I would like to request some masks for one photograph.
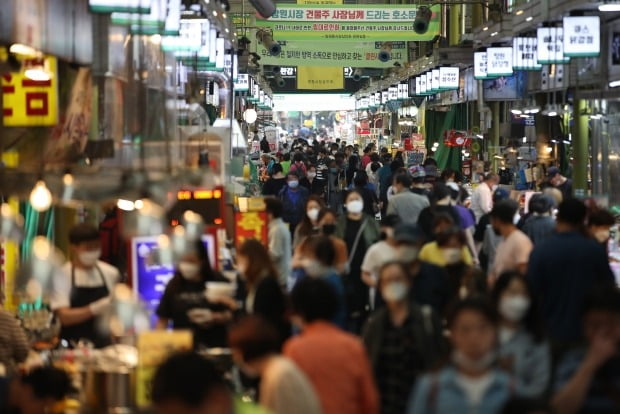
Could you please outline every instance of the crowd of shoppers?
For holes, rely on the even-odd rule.
[[[197,244],[180,261],[158,309],[159,327],[192,329],[197,345],[230,347],[234,363],[245,376],[257,379],[255,405],[237,397],[213,363],[193,352],[174,355],[160,366],[152,382],[152,399],[158,413],[386,414],[463,413],[620,413],[620,296],[609,263],[607,248],[615,218],[605,210],[569,197],[558,203],[551,192],[532,196],[525,210],[498,185],[498,176],[490,172],[474,191],[470,205],[457,172],[445,171],[439,177],[433,160],[406,169],[402,157],[367,147],[360,158],[353,146],[308,149],[293,147],[292,163],[283,176],[282,158],[270,166],[271,176],[264,184],[269,241],[246,240],[236,248],[237,292],[234,298],[204,295],[205,282],[228,281],[213,269],[202,244]],[[563,191],[571,183],[555,174],[551,183]],[[22,358],[17,349],[3,359]]]

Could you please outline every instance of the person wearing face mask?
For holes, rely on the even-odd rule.
[[[398,250],[396,241],[394,239],[394,227],[399,223],[398,216],[391,215],[383,218],[381,222],[381,239],[368,248],[361,266],[363,280],[370,288],[370,299],[371,309],[375,309],[383,303],[382,299],[376,289],[377,282],[380,268],[386,263],[397,259]]]
[[[588,231],[591,237],[599,243],[603,245],[607,248],[607,243],[610,237],[610,228],[616,224],[615,218],[608,210],[602,209],[597,209],[588,215]]]
[[[500,316],[499,342],[499,358],[500,364],[507,372],[511,373],[516,381],[516,391],[521,397],[534,398],[540,397],[547,389],[551,375],[551,359],[549,343],[545,338],[544,332],[536,304],[532,297],[527,283],[523,276],[515,272],[508,272],[501,275],[494,286],[491,296]]]
[[[259,241],[252,239],[247,239],[239,248],[237,252],[237,268],[245,285],[246,295],[244,303],[244,309],[247,314],[258,315],[270,322],[279,331],[282,344],[291,334],[291,325],[286,316],[287,312],[287,306],[286,297],[279,283],[276,270],[266,248]]]
[[[292,360],[280,354],[280,345],[277,331],[268,321],[256,316],[248,316],[232,326],[229,332],[229,342],[234,361],[247,376],[260,378],[260,387],[258,391],[260,405],[274,414],[321,414],[321,406],[318,398],[308,378],[297,366]]]
[[[226,347],[226,326],[232,319],[232,312],[236,310],[236,306],[231,298],[208,299],[205,293],[205,282],[230,282],[225,277],[211,267],[207,251],[201,241],[197,241],[191,250],[181,257],[178,263],[173,277],[168,283],[156,312],[158,318],[157,329],[167,329],[171,324],[173,329],[190,329],[193,333],[195,347]]]
[[[346,298],[344,288],[343,279],[335,268],[335,261],[336,257],[334,247],[330,238],[322,235],[315,235],[309,237],[303,241],[300,247],[300,258],[297,264],[299,270],[295,279],[295,283],[306,277],[320,278],[328,282],[337,294],[338,298],[338,307],[334,316],[331,321],[337,326],[343,329],[347,328]],[[294,284],[290,289],[294,289]]]
[[[334,266],[339,275],[344,275],[347,270],[348,257],[347,244],[341,239],[334,236],[336,230],[337,216],[333,210],[326,208],[324,208],[319,212],[318,221],[319,234],[329,237],[332,243],[335,254],[335,262]]]
[[[474,295],[486,294],[486,279],[483,273],[474,267],[471,262],[471,257],[468,258],[469,252],[466,246],[466,240],[462,230],[457,227],[453,226],[438,233],[436,243],[438,252],[441,257],[440,261],[431,255],[430,259],[435,259],[435,264],[437,264],[445,269],[449,283],[449,302],[458,299],[462,299]],[[423,253],[427,243],[420,254],[421,260],[425,260]]]
[[[349,314],[349,328],[351,332],[359,333],[366,318],[369,307],[369,289],[362,279],[361,274],[361,266],[367,250],[371,245],[379,239],[380,233],[379,226],[374,218],[364,213],[364,203],[362,194],[356,190],[351,190],[345,198],[346,215],[340,217],[337,224],[335,235],[345,241],[349,255],[347,268],[348,272],[344,280],[347,297],[347,306]]]
[[[379,272],[378,288],[386,305],[374,313],[369,319],[364,329],[362,337],[371,361],[381,399],[381,414],[401,414],[405,412],[408,397],[417,377],[426,371],[430,370],[441,357],[446,346],[443,336],[443,330],[441,321],[429,306],[419,306],[408,298],[411,282],[406,268],[400,262],[388,262],[382,266]]]
[[[461,221],[459,213],[454,206],[452,206],[451,190],[446,184],[439,182],[434,185],[432,196],[433,201],[431,206],[424,208],[420,213],[417,223],[424,233],[429,241],[434,240],[435,236],[433,224],[436,217],[440,215],[449,215],[452,219],[454,225],[461,227]]]
[[[295,229],[293,240],[293,247],[295,250],[303,240],[310,235],[315,234],[319,231],[318,226],[319,213],[325,206],[323,199],[316,195],[311,195],[306,202],[305,209],[306,213],[302,219],[302,220]]]
[[[279,192],[279,198],[283,205],[283,212],[282,217],[283,221],[289,224],[291,233],[292,236],[297,226],[302,220],[306,213],[304,208],[309,196],[309,190],[299,185],[300,181],[298,174],[294,172],[290,172],[287,176],[287,185]]]
[[[449,291],[448,276],[441,267],[419,260],[419,252],[425,240],[425,236],[418,226],[409,224],[400,224],[395,227],[394,234],[394,239],[398,246],[397,260],[406,266],[412,281],[412,287],[410,293],[410,298],[420,305],[430,305],[437,314],[443,314],[449,299],[450,289]]]
[[[319,197],[324,198],[325,194],[325,190],[326,184],[324,179],[318,176],[317,166],[312,165],[308,165],[308,171],[305,177],[300,180],[300,185],[304,187],[308,190],[311,195],[315,195]]]
[[[516,271],[522,274],[526,274],[530,254],[533,248],[533,244],[530,240],[523,232],[518,229],[514,223],[514,218],[518,208],[518,204],[512,200],[506,200],[499,203],[495,204],[491,213],[491,224],[496,234],[502,235],[502,240],[497,247],[495,258],[489,274],[489,284],[492,285],[500,274],[506,271]]]
[[[455,226],[450,219],[448,224],[438,229],[440,219],[447,222],[450,217],[445,215],[439,215],[434,222],[434,233],[437,235],[435,240],[424,245],[419,254],[420,260],[442,267],[462,262],[464,265],[472,266],[473,262],[471,254],[465,243],[461,243],[464,239],[463,231]],[[458,242],[455,240],[446,240],[448,235],[451,236],[457,235]],[[448,246],[446,241],[453,241]]]
[[[471,203],[471,208],[474,213],[476,218],[476,222],[479,222],[482,217],[490,212],[493,206],[493,192],[496,190],[500,180],[499,176],[495,173],[491,172],[486,175],[483,182],[478,185],[472,194]]]
[[[296,153],[293,157],[293,161],[294,161],[289,170],[288,173],[296,173],[298,177],[304,178],[306,176],[307,172],[307,168],[305,163],[304,162],[304,157],[302,153]]]
[[[63,266],[60,273],[55,276],[53,283],[53,291],[50,302],[51,307],[59,319],[62,325],[61,338],[73,345],[82,339],[90,340],[96,347],[103,347],[110,344],[110,338],[103,335],[96,330],[96,318],[107,310],[111,302],[111,295],[115,285],[119,282],[120,274],[116,268],[99,260],[101,253],[101,247],[100,236],[97,228],[89,224],[81,223],[72,228],[69,233],[71,260]]]
[[[407,410],[408,414],[426,413],[449,414],[465,412],[469,413],[490,414],[499,413],[512,394],[512,381],[508,374],[495,366],[497,341],[497,314],[492,305],[482,298],[469,298],[455,304],[448,317],[448,327],[450,331],[450,339],[453,349],[450,363],[438,372],[427,374],[418,380]]]

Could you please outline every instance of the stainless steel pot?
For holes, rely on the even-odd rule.
[[[107,371],[92,368],[83,372],[82,403],[82,408],[81,412],[84,414],[130,414],[135,412],[135,390],[136,378],[135,369],[118,369]]]

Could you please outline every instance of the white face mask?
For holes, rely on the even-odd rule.
[[[308,172],[307,175],[308,178],[312,178],[311,179],[316,177],[316,172]]]
[[[316,208],[312,208],[307,210],[307,216],[311,221],[315,222],[318,218],[320,210]]]
[[[191,262],[181,261],[178,266],[178,269],[181,275],[187,280],[192,280],[196,278],[200,271],[200,266],[197,264]]]
[[[406,283],[402,282],[392,282],[383,287],[381,292],[383,297],[386,302],[398,302],[406,298],[408,291],[408,287]]]
[[[500,299],[499,307],[499,311],[502,316],[506,319],[512,322],[517,322],[521,321],[527,312],[530,306],[530,300],[528,297],[521,295],[512,296],[506,297]]]
[[[417,260],[419,252],[418,248],[411,246],[401,246],[398,250],[397,256],[399,261],[407,264]]]
[[[288,184],[289,187],[294,189],[298,187],[299,183],[299,181],[295,180],[291,180],[293,181],[289,181]]]
[[[351,201],[350,201],[346,204],[347,212],[350,213],[354,214],[358,214],[362,212],[364,207],[364,204],[362,200],[353,200]]]
[[[461,352],[456,349],[452,354],[452,362],[457,366],[461,368],[469,371],[478,372],[483,372],[490,368],[495,361],[496,360],[496,356],[494,352],[490,352],[486,354],[481,358],[476,360],[470,358]]]
[[[446,265],[450,265],[455,264],[461,261],[462,256],[461,249],[457,248],[442,248],[441,251],[442,254]]]
[[[98,260],[101,256],[101,249],[96,249],[98,250],[92,250],[81,252],[78,255],[78,259],[79,261],[83,266],[90,267],[94,266],[97,262]]]
[[[594,234],[595,239],[600,243],[604,243],[608,241],[610,237],[610,230],[606,229],[602,229],[604,230],[597,230]]]

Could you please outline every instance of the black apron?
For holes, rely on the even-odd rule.
[[[98,300],[109,296],[109,291],[103,274],[99,267],[95,266],[96,269],[101,278],[102,286],[94,287],[77,287],[75,283],[75,269],[73,265],[71,267],[71,279],[70,308],[76,308],[88,306]],[[92,342],[96,348],[101,348],[111,344],[110,336],[102,335],[96,328],[96,317],[78,324],[70,326],[63,326],[61,332],[61,338],[67,340],[71,345],[71,341],[77,342],[81,339],[86,339]]]

